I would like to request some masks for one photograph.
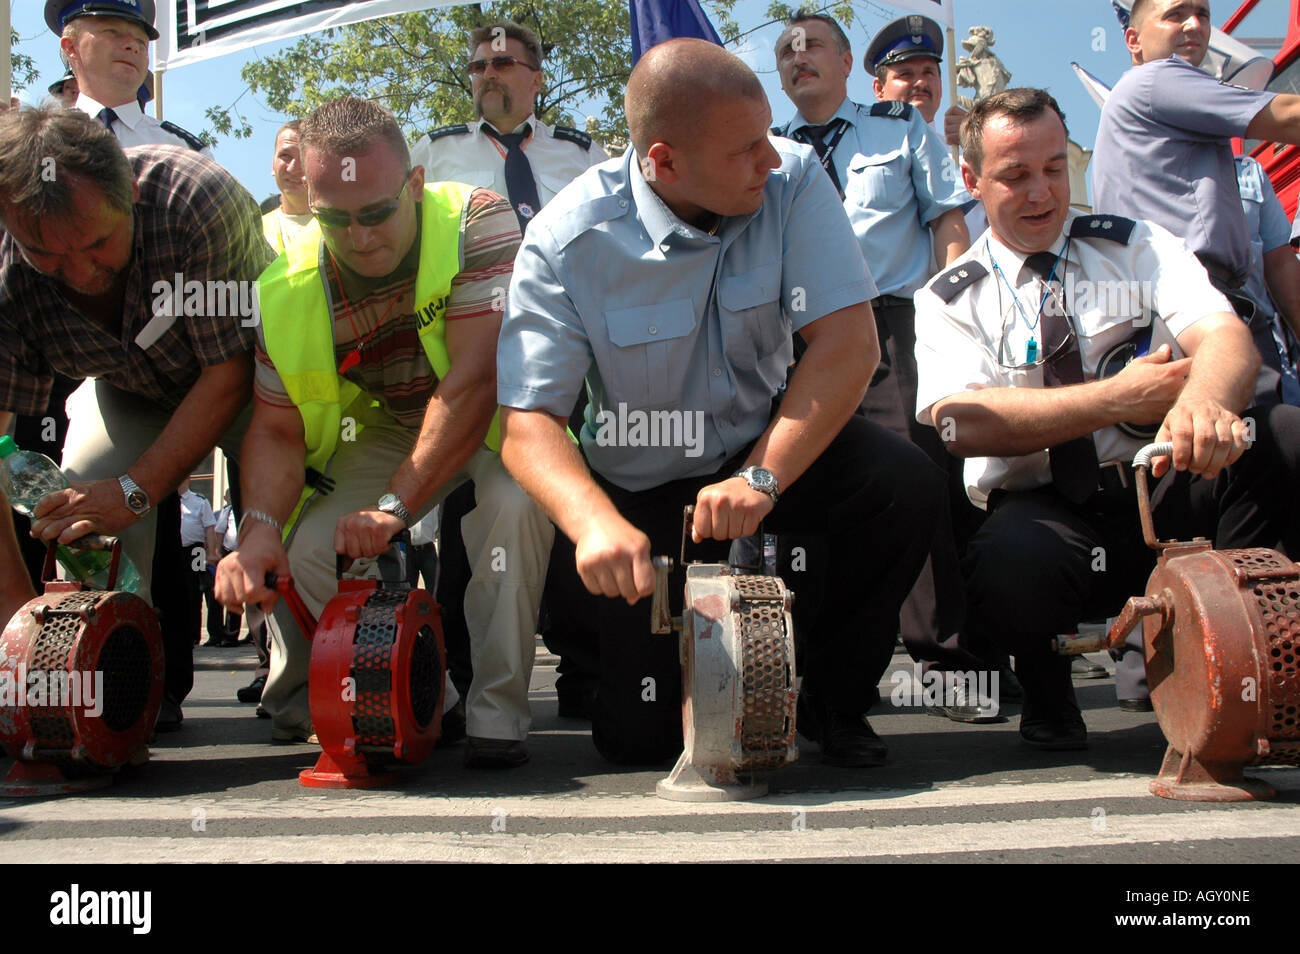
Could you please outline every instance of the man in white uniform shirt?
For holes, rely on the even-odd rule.
[[[1155,557],[1141,539],[1130,460],[1147,441],[1172,441],[1173,455],[1155,460],[1152,509],[1161,539],[1211,536],[1219,548],[1272,547],[1300,554],[1295,485],[1300,438],[1300,411],[1286,406],[1247,408],[1260,359],[1248,331],[1183,242],[1157,225],[1113,215],[1083,215],[1070,211],[1067,132],[1057,103],[1042,90],[1012,89],[977,103],[962,125],[963,177],[971,194],[985,203],[991,232],[917,294],[918,421],[935,426],[954,454],[966,458],[965,479],[971,500],[990,512],[961,561],[968,599],[965,635],[992,640],[1014,656],[1025,694],[1019,734],[1028,745],[1049,750],[1086,747],[1087,733],[1072,689],[1068,657],[1052,655],[1048,642],[1055,633],[1073,632],[1078,621],[1114,615],[1129,595],[1142,592]]]
[[[124,146],[167,144],[198,150],[211,159],[211,152],[200,139],[176,124],[146,116],[137,97],[148,71],[149,61],[148,44],[159,37],[154,25],[155,0],[46,0],[45,22],[60,40],[60,48],[81,90],[74,106],[101,121]]]

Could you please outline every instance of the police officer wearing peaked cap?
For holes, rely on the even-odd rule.
[[[148,72],[147,40],[157,40],[159,35],[154,26],[155,0],[46,0],[45,22],[60,40],[61,52],[81,90],[74,106],[95,117],[110,130],[124,147],[156,144],[173,145],[196,150],[211,158],[211,153],[201,139],[174,123],[147,116],[143,111],[141,95]],[[109,31],[111,20],[125,24],[119,36],[103,35],[100,41],[117,44],[116,57],[107,67],[88,64],[83,58],[82,31],[101,33]],[[110,22],[80,25],[80,30],[68,31],[69,25],[85,18],[102,19]],[[131,33],[137,28],[143,32],[143,37]]]

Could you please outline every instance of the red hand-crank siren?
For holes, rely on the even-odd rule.
[[[1153,457],[1172,455],[1172,443],[1145,446],[1135,457],[1139,509],[1146,543],[1159,552],[1158,564],[1149,579],[1145,596],[1130,598],[1109,634],[1058,639],[1060,651],[1071,654],[1121,646],[1131,629],[1142,624],[1146,671],[1154,712],[1169,745],[1160,773],[1149,785],[1153,794],[1180,800],[1235,801],[1273,797],[1272,786],[1241,774],[1244,765],[1300,764],[1300,566],[1277,551],[1265,548],[1217,550],[1204,537],[1188,542],[1156,540],[1150,510],[1146,471]]]
[[[339,580],[338,594],[326,604],[318,624],[299,596],[289,576],[267,579],[281,593],[304,634],[312,641],[309,681],[309,702],[314,728],[323,751],[314,767],[298,774],[301,785],[322,788],[360,788],[388,784],[396,779],[392,765],[422,763],[432,752],[440,736],[445,690],[445,648],[438,605],[427,591],[373,580]]]
[[[0,742],[16,762],[0,783],[0,796],[37,796],[78,792],[109,785],[112,773],[126,763],[140,764],[148,759],[148,743],[162,703],[164,660],[160,628],[153,611],[141,598],[129,592],[115,591],[121,548],[116,538],[94,535],[76,541],[76,548],[112,551],[106,591],[77,582],[52,582],[56,544],[50,544],[42,579],[46,581],[43,594],[26,603],[12,616],[0,637]]]

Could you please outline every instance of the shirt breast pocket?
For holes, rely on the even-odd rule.
[[[790,330],[781,306],[781,265],[771,264],[723,279],[719,289],[719,300],[725,319],[722,323],[724,351],[729,361],[735,366],[748,369],[757,367],[759,362],[779,351],[790,342]]]
[[[850,160],[847,167],[848,179],[844,184],[846,201],[865,207],[877,207],[891,205],[890,198],[898,195],[904,178],[903,151],[899,150],[868,154],[856,153]]]
[[[688,298],[667,301],[648,306],[605,310],[604,317],[610,340],[615,347],[612,351],[613,367],[601,370],[610,401],[625,401],[634,407],[649,408],[679,404],[682,398],[685,376],[695,344],[697,323],[694,302]]]

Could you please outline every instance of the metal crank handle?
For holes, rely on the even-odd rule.
[[[279,593],[306,639],[312,640],[317,627],[317,619],[306,606],[296,589],[292,576],[287,574],[281,575],[268,572],[265,579],[265,585]]]
[[[403,544],[409,547],[411,544],[411,537],[409,529],[403,529],[393,536],[389,541],[389,547],[398,544]],[[346,555],[342,554],[336,553],[336,580],[341,581],[344,573],[348,565],[351,561]]]
[[[1148,482],[1148,475],[1153,457],[1173,455],[1173,442],[1161,442],[1145,445],[1135,455],[1132,463],[1135,470],[1139,513],[1144,539],[1148,546],[1157,551],[1163,549],[1155,533],[1151,513]]]
[[[674,566],[673,558],[666,556],[653,556],[651,560],[655,573],[655,582],[651,607],[651,633],[658,635],[669,634],[675,630],[680,631],[682,627],[682,619],[671,615],[669,596],[669,575]]]

